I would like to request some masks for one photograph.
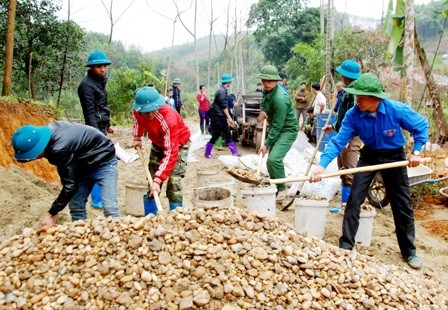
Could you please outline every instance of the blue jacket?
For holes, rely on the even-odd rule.
[[[322,167],[326,168],[333,159],[344,149],[347,144],[355,135],[359,135],[365,146],[371,149],[378,150],[385,150],[396,149],[403,146],[406,142],[402,130],[403,128],[412,134],[414,139],[414,150],[420,151],[428,139],[428,120],[420,114],[416,112],[404,103],[388,99],[381,99],[377,110],[374,117],[370,112],[360,110],[357,104],[345,114],[342,124],[337,135],[332,138],[321,156],[320,163]]]

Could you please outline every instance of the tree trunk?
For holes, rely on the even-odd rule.
[[[324,4],[324,0],[320,0],[320,34],[323,35],[324,33],[325,14]]]
[[[330,78],[332,74],[331,69],[332,71],[332,36],[331,38],[332,31],[333,17],[332,19],[333,13],[333,0],[328,0],[328,10],[327,23],[326,44],[326,71],[327,81],[331,81],[332,79]],[[332,108],[331,104],[332,104],[331,100],[332,100],[331,96],[328,97],[329,101],[329,107]],[[333,90],[335,89],[335,86],[330,83],[328,83]]]
[[[402,87],[401,100],[406,103],[412,106],[412,95],[413,73],[413,66],[415,45],[414,36],[415,23],[415,19],[414,0],[407,0],[405,6],[405,22],[404,37],[403,66]]]
[[[417,52],[418,57],[424,72],[426,81],[426,86],[428,90],[430,97],[432,101],[434,125],[436,126],[433,141],[439,143],[443,143],[448,141],[448,124],[447,124],[440,98],[438,93],[437,86],[431,73],[431,70],[424,50],[419,41],[416,29],[414,29],[414,33],[415,45]]]
[[[71,5],[70,4],[70,0],[66,0],[68,1],[68,14],[67,19],[68,23],[67,25],[69,28],[67,30],[66,42],[64,51],[62,64],[61,66],[60,79],[59,86],[58,95],[56,103],[56,106],[59,106],[62,91],[63,87],[64,79],[65,67],[67,62],[68,44],[68,43],[70,39],[70,32],[71,34],[70,27],[70,9]]]
[[[200,89],[199,88],[200,81],[199,70],[198,52],[197,41],[197,0],[195,0],[195,4],[194,23],[194,38],[195,52],[195,56],[196,74],[196,90]]]
[[[177,19],[177,15],[173,21],[173,29],[171,45],[169,54],[168,63],[167,73],[166,82],[166,91],[168,90],[168,86],[170,82],[170,77],[171,71],[170,73],[171,66],[172,54],[174,45],[175,33],[175,27]]]
[[[207,73],[207,89],[211,88],[210,87],[211,66],[211,47],[212,43],[213,25],[214,22],[213,17],[213,0],[210,0],[210,4],[211,12],[209,33],[208,48],[208,54]]]
[[[9,96],[11,92],[12,71],[13,65],[13,59],[14,37],[15,20],[16,10],[16,0],[10,0],[9,3],[8,9],[7,30],[6,37],[5,56],[4,71],[2,93],[3,96]]]

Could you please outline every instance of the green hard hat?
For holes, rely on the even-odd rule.
[[[279,74],[278,69],[271,65],[266,65],[260,69],[260,71],[257,76],[257,78],[259,78],[263,80],[272,80],[279,81],[283,79],[279,76]]]
[[[104,52],[96,50],[90,54],[86,63],[86,67],[97,65],[110,65],[111,63],[110,59],[107,56]]]

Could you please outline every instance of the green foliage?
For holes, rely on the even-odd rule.
[[[432,1],[425,5],[416,5],[415,12],[416,10],[416,26],[418,34],[421,39],[422,43],[426,43],[430,41],[430,40],[439,36],[443,30],[443,26],[446,16],[448,16],[448,1]]]
[[[269,0],[261,0],[252,6],[247,23],[250,26],[257,26],[256,30],[254,31],[254,35],[256,42],[261,44],[263,53],[266,59],[281,70],[292,55],[291,51],[294,45],[300,42],[310,43],[318,36],[320,23],[319,14],[319,9],[315,8],[302,8],[302,2],[298,0],[279,0],[275,1]]]

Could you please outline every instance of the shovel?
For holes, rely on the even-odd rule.
[[[360,167],[348,169],[339,170],[335,172],[321,174],[321,178],[327,178],[331,177],[344,175],[349,174],[353,174],[361,172],[375,171],[380,170],[405,166],[409,164],[409,160],[404,160],[406,161],[401,161],[389,163]],[[230,170],[226,171],[234,177],[242,182],[249,183],[257,185],[267,185],[288,183],[292,182],[309,181],[311,177],[309,175],[305,176],[287,178],[273,179],[265,179],[247,178],[237,174]],[[421,159],[421,163],[431,162],[431,157],[426,157]]]
[[[262,130],[262,134],[260,147],[262,147],[264,144],[265,140],[267,123],[267,119],[265,118],[263,121]],[[256,172],[256,177],[259,177],[260,175],[261,166],[262,162],[263,155],[261,151],[260,150],[259,155],[258,164]]]
[[[153,181],[147,164],[142,152],[141,147],[137,147],[137,151],[144,167],[145,171],[148,181],[150,187],[152,187]],[[155,202],[158,210],[158,212],[162,211],[162,206],[159,198],[159,194],[156,192],[153,193]]]

